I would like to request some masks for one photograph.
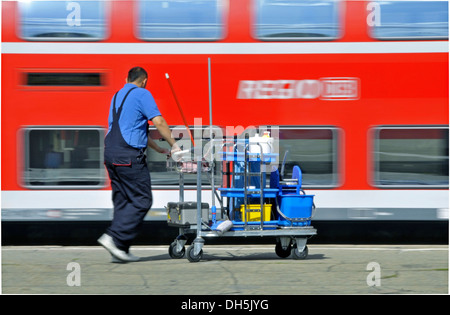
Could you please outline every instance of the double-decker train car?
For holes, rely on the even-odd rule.
[[[108,221],[112,216],[111,190],[103,164],[103,142],[107,129],[107,119],[111,98],[123,85],[128,70],[138,64],[150,73],[147,88],[151,91],[163,115],[179,137],[183,132],[183,122],[164,74],[169,74],[186,118],[194,133],[202,137],[210,122],[207,59],[211,59],[211,85],[212,123],[229,135],[237,135],[250,128],[272,131],[277,137],[280,162],[284,159],[284,176],[289,177],[295,164],[302,168],[303,189],[315,196],[316,209],[313,223],[351,223],[347,226],[357,228],[358,222],[414,222],[421,224],[438,221],[444,229],[448,222],[449,109],[448,86],[448,1],[250,0],[162,0],[58,1],[2,1],[1,136],[2,222],[63,222]],[[179,199],[178,175],[166,170],[166,157],[149,149],[147,153],[152,177],[154,204],[146,220],[165,221],[165,204]],[[186,199],[195,200],[195,176],[186,175]],[[211,202],[209,182],[204,178],[204,200]],[[150,135],[164,147],[157,131],[150,126]]]

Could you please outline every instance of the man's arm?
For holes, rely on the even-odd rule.
[[[163,138],[164,139],[168,142],[172,149],[172,152],[180,150],[180,149],[176,143],[175,139],[172,136],[171,130],[170,129],[167,123],[163,117],[161,116],[156,116],[150,120],[152,121],[152,122],[155,126]],[[149,144],[151,147],[150,143]]]
[[[149,136],[148,139],[147,145],[157,152],[164,154],[170,155],[170,150],[165,149],[161,147]]]

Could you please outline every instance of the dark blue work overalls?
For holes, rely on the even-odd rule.
[[[145,149],[138,149],[127,144],[122,135],[119,125],[119,120],[126,100],[129,94],[135,88],[131,88],[126,94],[119,108],[116,113],[116,98],[118,93],[115,94],[113,102],[113,115],[112,126],[105,139],[104,162],[111,180],[112,196],[114,207],[114,216],[111,224],[105,233],[112,237],[117,247],[122,250],[128,252],[131,243],[137,235],[146,214],[151,207],[152,203],[151,178],[147,166],[145,153]]]

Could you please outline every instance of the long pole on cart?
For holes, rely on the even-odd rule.
[[[208,76],[209,98],[209,110],[210,134],[210,138],[211,150],[210,148],[211,156],[211,178],[212,200],[212,205],[211,209],[212,215],[212,222],[215,223],[216,219],[215,193],[214,176],[215,175],[214,160],[213,158],[214,154],[213,152],[214,148],[212,136],[212,129],[213,131],[212,124],[213,126],[212,119],[212,108],[211,75],[211,58],[208,58]]]

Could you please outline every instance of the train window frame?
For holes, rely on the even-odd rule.
[[[16,79],[17,85],[21,90],[36,91],[101,91],[108,88],[110,77],[110,70],[102,69],[85,69],[81,68],[75,69],[69,69],[29,68],[20,68],[16,70]],[[99,85],[63,85],[41,84],[31,85],[27,84],[27,76],[30,74],[46,74],[51,75],[66,74],[83,75],[98,74],[99,78]]]
[[[391,1],[375,0],[371,2],[372,8],[372,16],[379,14],[379,18],[374,18],[374,22],[368,23],[368,33],[371,38],[378,40],[446,40],[449,38],[448,29],[448,2],[440,0],[429,1],[425,0],[401,1]],[[379,32],[393,32],[393,29],[406,28],[413,28],[421,23],[431,23],[429,22],[412,22],[408,23],[394,22],[390,21],[391,26],[385,26],[386,29],[382,29],[383,12],[386,12],[386,9],[393,9],[393,4],[399,6],[408,4],[408,2],[414,3],[414,5],[418,6],[422,4],[429,7],[431,2],[438,3],[447,3],[447,14],[443,15],[447,17],[447,24],[445,28],[447,31],[446,36],[432,35],[384,35]],[[416,28],[423,32],[424,28]],[[434,23],[446,23],[444,22],[431,22]],[[395,13],[387,13],[393,16]],[[382,4],[385,8],[382,10]]]
[[[24,26],[24,19],[23,12],[27,7],[31,5],[31,1],[19,1],[17,9],[17,17],[18,23],[16,32],[18,37],[27,41],[39,41],[62,42],[87,42],[100,41],[108,39],[110,35],[110,29],[106,26],[110,25],[111,6],[109,2],[101,0],[77,1],[67,1],[59,0],[57,1],[33,1],[42,3],[47,2],[53,6],[58,2],[66,4],[65,12],[66,14],[66,27],[78,27],[83,26],[82,9],[80,3],[94,2],[92,3],[99,5],[99,15],[103,18],[99,20],[99,25],[97,31],[101,34],[90,37],[81,37],[79,36],[89,34],[89,32],[82,33],[72,32],[74,33],[66,32],[54,33],[59,35],[68,34],[70,36],[45,36],[39,37],[23,34],[26,29]],[[78,34],[77,37],[73,35]],[[87,26],[91,28],[93,26]]]
[[[305,126],[283,125],[270,125],[266,126],[260,125],[246,127],[244,132],[256,132],[256,130],[272,130],[272,128],[278,128],[279,133],[284,130],[307,131],[323,133],[323,131],[329,131],[331,136],[330,143],[331,156],[330,160],[331,166],[331,171],[328,182],[324,184],[312,181],[308,184],[308,169],[306,173],[299,160],[292,162],[290,168],[285,172],[285,176],[290,176],[294,163],[302,168],[303,174],[303,187],[310,189],[326,189],[338,187],[342,185],[342,154],[341,149],[343,141],[342,135],[342,131],[339,127],[333,126]],[[158,174],[151,171],[153,167],[149,165],[150,172],[152,173],[152,187],[159,189],[178,189],[179,181],[179,174],[172,174],[168,181],[174,182],[165,184],[158,182]],[[153,153],[150,149],[147,154],[149,158],[148,163],[152,164],[153,156],[156,158],[156,163],[165,164],[166,160],[161,154]],[[160,146],[169,149],[168,144],[164,145],[165,141],[159,136],[155,126],[149,126],[150,134],[154,133],[158,137],[152,137],[153,140],[158,142]],[[178,128],[183,131],[174,136],[177,140],[182,139],[183,143],[189,143],[190,139],[184,126],[176,126]],[[185,183],[185,187],[191,189],[196,186],[195,175],[191,175],[191,183]],[[278,167],[280,171],[285,152],[279,152],[278,161]],[[210,185],[204,174],[202,176],[203,187],[210,190]],[[222,179],[219,174],[220,170],[216,174],[215,183],[222,183]],[[196,139],[195,130],[197,126],[190,126],[190,130]],[[226,126],[213,126],[221,129],[224,135]],[[201,126],[202,134],[207,130],[209,126]],[[171,126],[171,130],[174,130],[175,126]],[[170,173],[166,170],[165,174]],[[270,174],[265,175],[270,176]]]
[[[108,186],[108,183],[103,161],[104,139],[106,132],[105,128],[100,126],[25,126],[20,129],[18,134],[21,138],[23,152],[17,155],[23,160],[18,164],[23,166],[19,173],[19,177],[18,182],[25,188],[35,190],[55,190],[78,189],[102,189]],[[68,185],[54,184],[52,180],[46,184],[31,184],[30,178],[30,174],[27,170],[31,170],[31,163],[30,136],[33,131],[91,131],[98,132],[98,147],[94,147],[98,153],[98,165],[95,159],[89,162],[96,167],[76,167],[62,168],[49,166],[39,167],[35,168],[37,172],[47,172],[51,169],[55,169],[50,171],[54,173],[59,170],[63,174],[65,170],[76,169],[88,169],[87,173],[95,173],[98,178],[98,184],[66,184]],[[69,159],[70,163],[74,163],[72,153],[75,153],[75,147],[71,148],[68,146],[65,151],[57,151],[57,155],[53,154],[54,160],[50,157],[45,156],[43,163],[56,163],[66,159],[65,155],[70,155]],[[89,152],[87,152],[89,161]],[[48,174],[44,174],[46,177]]]
[[[141,12],[144,12],[145,10],[141,8],[142,3],[150,0],[138,0],[135,6],[135,17],[134,34],[137,39],[149,42],[210,42],[223,40],[227,36],[227,31],[228,5],[228,0],[214,0],[216,3],[217,14],[221,19],[219,22],[218,31],[221,35],[210,37],[181,37],[183,38],[175,37],[151,37],[142,35],[142,31]],[[163,2],[168,2],[166,1],[160,1]]]
[[[374,187],[385,189],[448,189],[449,185],[448,178],[445,184],[428,184],[424,181],[418,184],[418,179],[412,179],[403,183],[383,184],[382,181],[387,179],[382,179],[380,175],[380,162],[379,158],[380,152],[380,133],[384,130],[415,130],[413,131],[422,130],[447,130],[447,134],[449,131],[449,125],[401,125],[403,126],[395,125],[384,125],[380,126],[375,126],[369,130],[369,143],[371,143],[371,150],[369,164],[369,183]],[[396,182],[400,181],[396,178],[392,179],[388,181]],[[440,139],[445,142],[445,139]],[[448,145],[448,138],[447,140],[447,147]],[[448,153],[448,146],[447,148],[447,155]],[[413,141],[413,138],[409,139]],[[447,159],[448,161],[448,154]]]
[[[309,189],[327,189],[336,188],[342,185],[342,164],[343,160],[342,156],[343,152],[341,150],[343,146],[343,132],[341,128],[334,126],[287,126],[279,125],[280,130],[293,130],[312,131],[310,132],[319,131],[317,132],[328,131],[331,133],[331,156],[330,161],[332,164],[329,183],[325,184],[319,184],[313,181],[308,184],[308,170],[304,165],[306,161],[295,161],[296,165],[299,165],[302,171],[303,182],[302,187]],[[280,168],[284,158],[284,152],[279,152],[280,156]],[[289,177],[289,171],[284,175]]]
[[[345,3],[345,1],[339,0],[313,0],[319,2],[334,2],[335,4],[333,15],[335,15],[336,20],[335,35],[326,37],[318,36],[303,37],[297,36],[298,37],[288,36],[279,36],[273,37],[265,35],[258,35],[259,29],[258,16],[259,2],[262,0],[253,0],[252,13],[251,32],[251,36],[256,40],[273,42],[282,41],[297,42],[320,41],[332,41],[337,40],[343,37],[344,29],[344,24],[343,15]]]

